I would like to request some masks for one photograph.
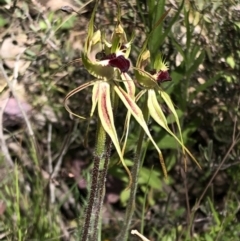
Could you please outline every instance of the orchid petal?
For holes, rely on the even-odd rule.
[[[173,136],[176,141],[180,144],[183,149],[184,152],[185,150],[188,154],[199,167],[201,168],[199,164],[192,154],[191,153],[185,146],[182,139],[180,141],[179,139],[170,129],[168,125],[167,120],[162,110],[159,105],[158,101],[157,100],[156,94],[154,90],[148,90],[148,106],[149,112],[152,118],[162,127],[172,136]]]
[[[170,97],[165,91],[159,90],[158,92],[161,96],[167,105],[169,109],[170,109],[176,121],[176,122],[179,132],[181,142],[183,143],[182,133],[181,132],[181,128],[178,116],[174,106]],[[185,162],[185,171],[187,166],[186,161]],[[183,154],[185,153],[185,149],[183,147]],[[194,160],[195,162],[195,157]]]
[[[100,81],[99,81],[95,83],[93,87],[92,94],[92,106],[90,114],[90,116],[91,118],[95,110],[98,100],[99,94],[99,90],[101,83]]]
[[[98,81],[93,85],[92,96],[92,105],[90,114],[90,118],[92,117],[94,112],[96,108],[97,102],[98,104],[99,91],[100,85],[100,81]],[[84,140],[84,145],[87,146],[88,140],[88,134],[90,122],[90,120],[89,118],[87,125],[86,132]]]
[[[87,119],[87,118],[76,114],[73,112],[71,110],[68,106],[67,104],[67,100],[74,95],[79,92],[90,86],[94,85],[95,83],[95,81],[92,81],[88,82],[76,88],[70,92],[68,93],[64,99],[64,105],[67,111],[71,114],[81,119]]]
[[[178,116],[174,106],[170,97],[166,92],[162,90],[158,90],[158,92],[161,96],[167,105],[169,109],[170,109],[172,113],[175,118],[178,128],[180,136],[181,142],[183,142],[182,134],[181,132],[181,128]]]
[[[145,89],[141,91],[136,95],[136,102],[148,91]]]
[[[124,53],[125,52],[124,56],[127,57],[128,57],[131,49],[131,44],[133,40],[133,34],[129,42],[127,42],[127,37],[125,32],[121,24],[121,16],[122,18],[121,8],[119,2],[118,3],[117,20],[118,24],[116,27],[111,39],[112,45],[111,51],[113,52],[117,52],[123,50],[121,49],[124,45],[125,49]]]
[[[144,130],[147,135],[157,150],[159,154],[159,157],[160,161],[164,174],[165,177],[167,177],[167,173],[166,168],[162,154],[160,150],[155,142],[152,137],[149,130],[144,118],[141,110],[137,105],[133,99],[120,87],[118,86],[114,86],[114,89],[126,107],[131,113]]]
[[[142,69],[144,69],[147,65],[149,63],[150,57],[150,51],[148,50],[142,50],[137,60],[136,67]]]
[[[122,73],[121,75],[121,79],[122,79],[125,86],[127,92],[130,97],[134,100],[135,98],[135,85],[133,81],[130,76],[126,73]],[[122,141],[123,137],[124,139],[122,150],[123,155],[124,154],[127,142],[127,138],[128,138],[131,115],[131,113],[132,112],[128,111],[125,121],[123,134],[121,140]],[[125,139],[124,137],[125,136]]]
[[[104,129],[110,137],[114,145],[119,156],[123,166],[127,172],[127,173],[129,177],[129,183],[128,188],[130,187],[132,183],[132,179],[131,174],[126,164],[125,163],[121,150],[117,134],[114,123],[112,108],[111,101],[110,85],[106,82],[102,82],[101,81],[99,90],[98,109],[99,117],[101,121],[101,123]]]
[[[115,29],[111,40],[112,44],[111,48],[111,52],[115,52],[119,51],[119,49],[123,43],[124,44],[127,40],[126,35],[124,30],[121,25],[122,24],[118,24]]]
[[[91,47],[91,42],[93,38],[94,34],[94,21],[95,15],[97,8],[99,0],[96,0],[96,2],[94,8],[92,12],[90,21],[89,22],[88,29],[88,33],[84,48],[84,52],[87,53],[88,53]]]
[[[162,110],[159,106],[159,104],[157,100],[155,91],[151,89],[152,90],[148,90],[148,105],[149,113],[154,120],[161,126],[166,130],[168,131],[169,130],[166,117],[162,111]]]
[[[123,84],[124,84],[128,94],[134,99],[135,97],[135,90],[136,90],[134,82],[130,76],[126,73],[122,73],[121,76],[122,81],[123,79]]]
[[[124,137],[124,140],[122,146],[122,154],[123,156],[126,148],[126,146],[129,133],[130,121],[131,117],[131,113],[132,112],[128,111],[126,117],[124,127],[123,134],[121,139],[120,141],[121,143]]]

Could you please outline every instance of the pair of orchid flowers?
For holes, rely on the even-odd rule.
[[[131,174],[124,160],[124,153],[130,120],[132,115],[135,119],[144,130],[159,154],[159,158],[165,177],[167,176],[167,171],[161,151],[156,143],[153,139],[141,109],[137,104],[137,102],[143,94],[147,94],[147,104],[150,116],[175,139],[181,146],[184,153],[188,153],[194,161],[198,164],[195,159],[183,143],[180,125],[177,113],[169,95],[160,87],[159,83],[171,80],[167,66],[160,55],[155,61],[153,65],[155,71],[151,73],[145,71],[145,67],[148,65],[150,58],[150,52],[146,49],[147,43],[146,41],[136,63],[136,67],[133,67],[136,83],[143,88],[135,97],[136,88],[136,84],[127,72],[131,65],[128,59],[131,48],[132,39],[128,41],[124,30],[119,22],[115,29],[111,39],[111,43],[107,42],[104,35],[100,30],[94,31],[94,18],[96,6],[89,23],[87,36],[82,57],[82,63],[91,75],[93,75],[96,79],[83,84],[70,92],[65,98],[65,107],[69,113],[83,119],[88,119],[72,112],[68,106],[67,101],[70,97],[88,87],[93,86],[92,93],[92,105],[90,113],[90,119],[97,107],[99,118],[104,129],[111,139],[122,163],[129,176],[131,186]],[[127,126],[125,136],[125,142],[121,149],[114,122],[114,118],[112,104],[112,91],[116,93],[127,109],[128,113],[126,119]],[[180,139],[171,131],[168,125],[167,120],[158,102],[156,94],[160,95],[174,116],[180,135]],[[97,54],[104,48],[104,55],[100,59],[96,59]],[[123,83],[124,88],[121,87],[120,82]]]

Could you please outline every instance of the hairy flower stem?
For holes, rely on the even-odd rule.
[[[108,135],[105,142],[105,148],[104,155],[103,159],[100,164],[98,180],[97,195],[98,198],[95,199],[95,203],[94,206],[97,207],[95,212],[94,213],[95,217],[93,225],[93,234],[91,238],[90,237],[90,241],[94,241],[101,240],[101,238],[98,239],[98,235],[99,233],[98,228],[99,222],[99,218],[101,214],[102,207],[103,201],[105,194],[105,185],[108,167],[108,165],[110,158],[112,146],[112,141],[111,139]],[[118,107],[118,98],[112,90],[111,95],[112,93],[111,99],[113,103],[113,108],[115,111]]]
[[[85,213],[85,215],[83,229],[80,241],[87,241],[89,237],[93,235],[93,233],[97,231],[93,229],[93,224],[96,217],[95,215],[98,208],[102,208],[100,206],[96,206],[94,205],[98,202],[95,201],[99,198],[99,187],[98,183],[100,178],[101,168],[100,163],[105,159],[103,159],[105,155],[105,149],[106,133],[102,126],[101,122],[102,121],[98,120],[98,125],[96,139],[96,144],[93,162],[92,179],[90,192],[89,199]],[[100,211],[97,212],[100,213]]]
[[[112,142],[110,138],[108,136],[107,138],[106,145],[106,149],[104,161],[103,166],[100,171],[98,181],[98,188],[97,186],[98,194],[98,198],[94,201],[96,201],[95,205],[97,208],[95,214],[95,218],[93,226],[93,234],[91,239],[89,240],[93,241],[97,241],[98,239],[98,231],[99,218],[101,214],[101,211],[104,198],[105,194],[105,185],[108,167],[108,162],[109,164],[111,150],[112,146]]]
[[[145,130],[141,129],[135,154],[134,159],[133,165],[131,170],[132,178],[132,185],[130,191],[130,195],[125,214],[125,217],[123,222],[123,226],[119,234],[116,239],[116,241],[127,241],[128,237],[128,233],[130,228],[131,223],[135,208],[135,203],[136,195],[138,184],[138,178],[141,165],[142,161],[143,148],[142,147],[144,142]],[[145,120],[149,120],[149,113],[147,107],[147,99],[145,98],[143,109],[143,112]]]

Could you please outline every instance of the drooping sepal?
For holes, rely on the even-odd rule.
[[[106,132],[110,137],[115,147],[123,166],[125,169],[129,177],[129,183],[128,188],[130,187],[132,183],[132,179],[131,174],[124,160],[120,146],[116,130],[115,128],[113,115],[111,101],[110,85],[106,82],[102,82],[100,85],[99,91],[98,106],[98,112],[101,123],[103,127]]]
[[[146,134],[149,138],[152,143],[158,152],[160,161],[163,171],[165,177],[167,177],[167,171],[162,154],[162,153],[158,146],[153,139],[151,134],[149,130],[146,122],[143,116],[143,114],[141,110],[135,102],[122,88],[118,86],[114,86],[114,89],[126,107],[131,113],[134,117],[135,119],[140,125],[144,130]]]

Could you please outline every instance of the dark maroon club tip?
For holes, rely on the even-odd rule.
[[[119,56],[115,58],[110,59],[109,61],[109,65],[113,67],[119,68],[122,73],[124,73],[128,71],[130,67],[130,61],[127,59],[122,55]]]
[[[158,73],[157,78],[157,82],[160,83],[166,82],[167,81],[171,81],[172,80],[168,72],[169,71],[161,71],[159,72]]]

